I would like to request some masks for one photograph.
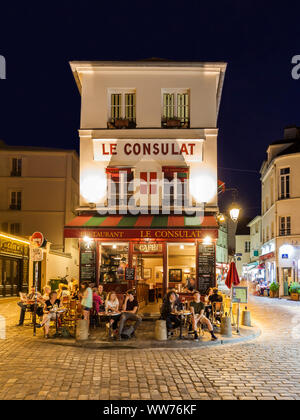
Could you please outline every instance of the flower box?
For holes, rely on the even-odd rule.
[[[291,300],[298,301],[299,299],[299,293],[295,292],[297,293],[292,293],[290,294],[291,298]]]

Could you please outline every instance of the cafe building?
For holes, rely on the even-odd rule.
[[[75,218],[67,223],[64,230],[65,238],[78,239],[80,281],[103,284],[106,291],[115,290],[120,293],[131,287],[135,287],[140,298],[152,294],[161,297],[171,286],[180,291],[194,284],[203,292],[209,287],[216,285],[216,243],[218,238],[217,165],[217,119],[226,67],[225,63],[200,63],[174,62],[149,60],[142,62],[70,62],[71,67],[81,98],[80,155],[80,204]]]
[[[18,296],[20,292],[27,292],[28,288],[29,272],[29,241],[24,238],[0,232],[0,297],[7,297]]]

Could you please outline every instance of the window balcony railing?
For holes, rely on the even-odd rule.
[[[189,119],[182,119],[174,117],[175,118],[162,118],[162,120],[161,124],[163,128],[189,128],[190,124],[190,123]]]
[[[135,119],[121,118],[113,118],[108,121],[107,126],[110,129],[132,129],[136,128],[136,123]]]
[[[10,204],[9,208],[12,210],[21,210],[21,204]]]

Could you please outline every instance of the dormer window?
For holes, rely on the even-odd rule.
[[[189,91],[184,89],[162,89],[162,126],[168,128],[189,128]]]
[[[108,107],[109,111],[109,115],[108,128],[135,128],[136,124],[136,95],[135,90],[109,90],[109,94],[108,96],[109,102]]]

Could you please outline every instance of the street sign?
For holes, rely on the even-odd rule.
[[[288,254],[282,254],[282,259],[288,259]]]
[[[41,248],[31,247],[30,250],[30,259],[35,262],[42,261],[43,259],[43,250]]]
[[[31,237],[30,240],[31,243],[39,247],[41,247],[43,245],[44,241],[44,235],[40,232],[34,232]]]

